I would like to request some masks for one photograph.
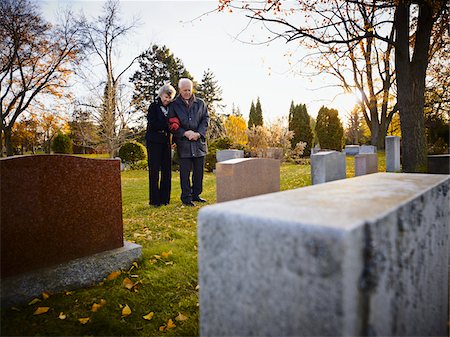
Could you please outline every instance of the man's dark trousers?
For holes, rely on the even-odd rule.
[[[171,182],[171,149],[169,144],[161,144],[152,142],[147,149],[148,151],[149,177],[150,185],[149,193],[150,191],[150,204],[155,205],[168,204],[170,200]]]
[[[180,183],[182,192],[181,195],[181,199],[183,203],[187,203],[192,202],[193,197],[198,197],[202,192],[202,187],[204,168],[205,156],[200,157],[180,158]],[[190,176],[192,170],[192,185]]]

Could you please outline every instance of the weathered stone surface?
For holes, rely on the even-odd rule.
[[[122,208],[120,170],[120,160],[93,159],[64,155],[37,155],[6,158],[0,160],[1,194],[1,277],[4,278],[69,261],[73,259],[109,250],[123,246]]]
[[[112,272],[118,270],[129,269],[132,262],[140,258],[142,251],[141,246],[128,242],[124,242],[124,246],[119,248],[72,260],[66,263],[46,268],[35,270],[31,272],[8,278],[2,279],[1,286],[1,306],[4,307],[27,302],[34,297],[39,297],[43,291],[54,293],[89,286],[99,282]]]
[[[397,136],[387,136],[385,139],[385,144],[386,166],[386,172],[400,172],[401,168],[400,167],[400,138]]]
[[[441,154],[439,155],[429,155],[428,158],[428,173],[437,174],[450,174],[450,154]]]
[[[359,154],[370,154],[377,153],[376,146],[370,145],[361,145],[359,150]]]
[[[376,153],[368,154],[370,153],[366,153],[364,154],[355,155],[354,169],[355,175],[355,176],[359,176],[378,172],[378,157]]]
[[[216,155],[217,162],[220,162],[232,159],[239,158],[244,158],[244,151],[242,150],[229,149],[227,150],[217,150]]]
[[[204,207],[199,212],[199,254],[200,320],[201,336],[358,336],[363,335],[386,336],[442,336],[447,335],[448,291],[449,177],[440,175],[378,173],[369,175]]]
[[[344,151],[346,155],[355,155],[360,153],[360,146],[358,145],[346,145]]]
[[[217,202],[220,202],[248,197],[268,193],[275,192],[280,190],[280,161],[278,160],[263,158],[246,158],[244,159],[233,159],[216,164],[216,184]]]
[[[345,153],[341,152],[331,151],[327,151],[325,152],[321,152],[311,155],[311,180],[313,185],[346,178],[346,162]]]

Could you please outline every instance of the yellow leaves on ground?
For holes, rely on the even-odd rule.
[[[66,319],[67,316],[62,312],[61,311],[58,317],[61,321],[62,320]]]
[[[86,324],[90,321],[90,317],[85,317],[87,318],[80,318],[78,319],[79,323],[83,325]]]
[[[91,306],[91,311],[95,312],[102,307],[107,303],[106,300],[102,299],[101,299],[100,303],[93,303],[92,308]]]
[[[169,252],[162,252],[162,254],[161,254],[163,258],[167,258],[171,255],[173,254],[172,250],[167,251]]]
[[[147,315],[143,316],[143,319],[147,320],[151,320],[153,318],[154,314],[154,312],[149,312]]]
[[[35,298],[29,302],[28,305],[30,305],[37,304],[35,303],[42,301],[38,298]]]
[[[181,313],[179,313],[179,314],[175,319],[175,320],[180,321],[184,321],[188,319],[189,318]]]
[[[132,312],[130,307],[129,307],[127,303],[123,308],[122,311],[122,317],[126,317],[130,315],[131,315]]]
[[[172,265],[175,263],[172,261],[167,261],[168,258],[173,254],[172,250],[170,250],[166,252],[162,252],[161,255],[155,254],[152,259],[149,260],[150,265],[151,264],[155,264],[159,261],[163,262],[166,265]]]
[[[122,286],[131,291],[135,285],[135,283],[128,278],[125,278],[122,283]]]
[[[106,279],[108,281],[109,281],[113,280],[117,278],[121,275],[121,271],[114,271],[108,275]]]
[[[46,313],[50,310],[50,307],[38,307],[33,314],[34,315],[40,315]]]
[[[173,323],[172,319],[169,319],[165,325],[161,326],[160,325],[159,331],[162,331],[172,329],[176,327],[177,326]]]
[[[48,292],[44,291],[43,293],[42,291],[42,296],[43,300],[45,300],[49,298],[50,296],[50,294]]]

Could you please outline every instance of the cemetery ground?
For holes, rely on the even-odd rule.
[[[200,206],[192,207],[183,207],[179,199],[180,191],[178,172],[173,172],[171,201],[170,205],[157,208],[148,206],[148,171],[124,171],[122,175],[122,188],[124,239],[142,245],[143,257],[127,270],[111,274],[103,281],[91,287],[54,294],[45,293],[26,304],[1,310],[1,335],[8,336],[191,336],[199,334],[199,315],[198,294],[196,221]],[[300,165],[285,163],[281,165],[281,191],[311,185],[310,164]],[[208,204],[216,203],[215,174],[205,173],[203,197],[208,200]],[[353,177],[353,157],[347,157],[347,178]],[[385,171],[385,160],[384,153],[379,153],[379,171]]]

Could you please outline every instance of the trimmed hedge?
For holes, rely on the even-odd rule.
[[[139,161],[148,159],[147,158],[147,152],[145,146],[140,143],[133,141],[124,144],[120,149],[118,154],[122,161],[123,162],[127,164],[133,164]]]

